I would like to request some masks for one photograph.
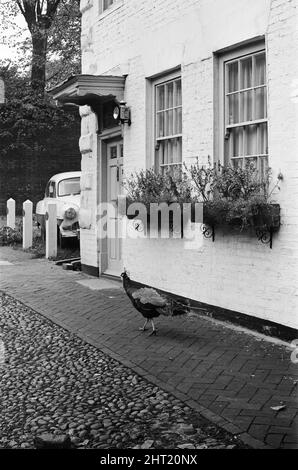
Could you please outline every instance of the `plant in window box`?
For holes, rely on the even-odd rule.
[[[228,225],[239,226],[241,230],[250,227],[266,230],[278,229],[280,225],[280,206],[277,204],[273,204],[268,202],[265,196],[261,195],[256,195],[246,199],[241,198],[232,202],[227,213],[226,221]]]
[[[260,239],[267,240],[263,233],[267,232],[270,233],[270,242],[272,242],[272,232],[280,227],[280,205],[271,203],[271,197],[275,189],[279,187],[279,182],[283,175],[279,175],[277,183],[269,194],[270,171],[268,171],[266,177],[261,178],[253,163],[247,163],[245,168],[217,165],[212,168],[209,160],[208,168],[200,167],[198,163],[189,169],[190,175],[198,194],[204,205],[204,211],[203,220],[205,225],[212,228],[212,232],[207,230],[208,235],[212,234],[214,240],[214,228],[217,226],[224,226],[237,227],[241,230],[250,227],[256,228]]]
[[[133,174],[124,180],[124,186],[126,190],[126,214],[129,219],[144,217],[144,211],[147,216],[147,225],[150,224],[150,214],[152,214],[152,204],[161,204],[165,203],[169,206],[176,203],[180,206],[179,211],[182,218],[183,212],[183,204],[188,203],[194,204],[198,199],[192,194],[192,187],[188,175],[180,169],[175,171],[162,173],[157,173],[151,169],[149,170],[142,170]],[[169,216],[170,229],[173,230],[173,213],[170,209]],[[142,204],[146,211],[138,210],[136,204]],[[130,206],[134,209],[132,214],[128,209]],[[185,220],[181,218],[182,226]],[[136,205],[133,208],[132,204]],[[160,219],[159,224],[160,227]]]

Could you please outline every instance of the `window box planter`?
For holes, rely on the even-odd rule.
[[[147,225],[152,224],[151,215],[151,204],[166,205],[178,204],[180,206],[181,220],[181,232],[189,219],[195,220],[195,205],[197,197],[193,195],[193,186],[187,174],[180,169],[176,171],[159,173],[152,169],[148,170],[142,170],[133,174],[124,180],[124,187],[126,188],[127,200],[126,214],[129,219],[140,219],[147,216]],[[144,204],[148,210],[146,215],[144,209],[140,209],[139,214],[137,208],[134,214],[128,214],[127,210],[129,205],[138,202]],[[173,224],[178,214],[173,214],[174,208],[168,211],[169,217],[169,229],[173,231]],[[192,204],[191,211],[184,212],[183,204]],[[158,227],[153,228],[159,230],[162,224],[159,215],[159,220]]]
[[[280,225],[280,206],[277,204],[266,203],[254,204],[251,205],[246,216],[240,212],[238,217],[232,202],[225,201],[215,202],[209,201],[211,202],[204,203],[203,220],[203,235],[207,238],[212,238],[215,242],[215,231],[216,227],[225,227],[236,228],[240,231],[250,228],[255,228],[258,239],[263,243],[270,244],[270,248],[272,248],[272,239],[273,233],[279,229]]]
[[[264,204],[257,207],[257,211],[255,215],[252,216],[251,222],[253,227],[260,228],[265,228],[274,230],[278,230],[280,226],[280,206],[277,204]]]
[[[209,166],[200,166],[198,162],[187,169],[187,173],[180,172],[176,175],[156,173],[152,170],[141,171],[132,175],[126,181],[125,186],[127,190],[127,205],[125,209],[125,213],[129,219],[138,219],[147,218],[146,222],[147,228],[150,224],[150,204],[171,201],[179,201],[180,207],[183,208],[183,200],[191,203],[191,212],[188,216],[192,222],[202,223],[202,230],[205,237],[215,239],[215,228],[223,226],[240,230],[255,228],[258,239],[264,243],[269,243],[272,249],[272,235],[280,226],[280,208],[278,204],[272,204],[270,198],[276,188],[280,189],[280,183],[283,179],[282,173],[279,174],[275,186],[269,192],[269,175],[260,177],[254,163],[247,163],[244,168],[231,166],[223,167],[220,163],[212,167],[209,160]],[[127,214],[128,204],[136,201],[145,202],[148,212],[136,209],[135,214]],[[181,210],[181,233],[187,221],[183,210]],[[174,218],[172,212],[169,212],[169,228],[173,231]],[[202,201],[200,210],[196,211],[196,201]],[[160,230],[162,224],[159,216],[158,227],[153,228]],[[136,226],[143,225],[136,222]]]

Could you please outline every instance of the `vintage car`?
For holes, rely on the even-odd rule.
[[[81,172],[68,172],[55,175],[49,181],[46,187],[44,199],[38,202],[36,208],[36,214],[37,222],[41,228],[42,237],[45,239],[45,229],[47,208],[48,202],[56,202],[57,208],[57,235],[60,246],[63,247],[67,239],[74,238],[79,239],[79,219],[80,197],[80,184]]]

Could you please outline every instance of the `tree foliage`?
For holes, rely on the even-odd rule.
[[[0,0],[0,44],[8,45],[12,49],[17,50],[19,54],[13,54],[16,58],[8,56],[6,60],[0,62],[0,76],[4,79],[6,91],[6,104],[0,104],[0,173],[1,197],[16,197],[21,201],[27,198],[36,201],[40,198],[47,178],[59,170],[67,160],[59,162],[57,155],[64,155],[68,153],[64,146],[64,135],[68,135],[71,151],[79,157],[79,151],[71,139],[77,142],[79,138],[79,115],[77,110],[58,107],[45,91],[45,86],[52,86],[74,73],[80,73],[80,23],[79,0],[43,0]]]
[[[79,74],[81,70],[81,51],[80,47],[81,27],[81,19],[79,7],[80,0],[63,1],[59,6],[55,21],[49,33],[48,46],[48,59],[46,71],[46,79],[47,87],[51,87],[62,81],[72,75]]]
[[[12,67],[0,68],[0,75],[2,75],[7,85],[6,94],[6,104],[0,106],[0,158],[8,158],[14,152],[36,150],[42,153],[44,150],[44,141],[58,128],[66,128],[76,119],[75,114],[55,105],[55,104],[48,95],[40,96],[34,92],[30,86],[27,78],[18,74],[16,67]]]
[[[0,75],[4,80],[6,88],[6,104],[0,107],[0,139],[1,157],[6,156],[20,148],[27,150],[33,145],[42,152],[44,139],[48,136],[58,127],[68,126],[75,118],[74,113],[58,108],[48,95],[44,93],[47,76],[50,87],[72,74],[79,72],[80,62],[80,23],[79,0],[2,0],[0,4],[0,30],[4,38],[8,36],[8,32],[12,28],[16,35],[11,36],[15,46],[22,49],[24,58],[28,57],[27,51],[31,50],[31,75],[23,72],[26,67],[26,59],[20,63],[7,62],[5,66],[0,61]],[[31,40],[19,41],[21,26],[16,20],[18,9],[26,20]]]
[[[21,70],[28,70],[28,60],[30,64],[32,89],[42,95],[46,85],[51,86],[73,74],[80,73],[80,19],[79,0],[2,0],[0,7],[0,17],[1,21],[0,30],[2,37],[2,42],[5,43],[5,38],[9,38],[10,45],[18,49],[21,59],[18,65]],[[20,11],[25,20],[30,34],[26,36],[21,34],[22,29],[16,18]]]

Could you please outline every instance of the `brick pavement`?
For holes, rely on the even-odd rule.
[[[298,398],[297,394],[298,366],[289,361],[292,349],[278,341],[272,342],[259,335],[196,315],[189,318],[170,319],[161,317],[157,320],[158,336],[150,338],[137,329],[144,322],[139,313],[132,307],[128,298],[118,286],[107,289],[94,290],[94,280],[89,282],[92,289],[88,287],[88,276],[81,273],[67,272],[45,260],[33,259],[21,251],[0,247],[0,260],[9,261],[12,265],[0,263],[0,289],[54,322],[79,336],[121,362],[194,408],[208,419],[240,437],[246,443],[255,448],[298,448]],[[275,412],[270,408],[281,403],[287,405],[283,411]]]

